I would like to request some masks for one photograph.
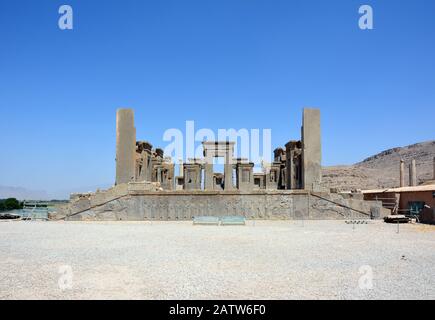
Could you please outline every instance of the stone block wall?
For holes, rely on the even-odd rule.
[[[135,190],[130,192],[126,195],[104,203],[99,206],[90,206],[92,200],[86,198],[76,201],[59,216],[67,216],[66,220],[134,221],[165,221],[190,220],[195,216],[223,216],[240,215],[249,219],[310,220],[363,219],[369,219],[373,208],[382,208],[381,203],[374,201],[363,201],[355,199],[345,199],[339,195],[326,193],[319,196],[305,192],[269,192],[263,191],[247,193],[197,192],[152,192]],[[90,210],[85,210],[88,205]]]

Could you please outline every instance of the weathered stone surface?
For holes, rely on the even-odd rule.
[[[224,158],[224,189],[227,191],[234,189],[232,176],[234,148],[235,142],[223,141],[203,141],[204,159],[205,162],[204,167],[204,183],[205,189],[210,191],[214,189],[213,176],[213,162],[214,158],[219,157]]]
[[[174,163],[164,156],[163,150],[158,148],[153,151],[151,143],[143,141],[136,142],[133,109],[120,109],[117,113],[117,157],[116,186],[108,190],[94,193],[72,195],[70,204],[59,208],[55,218],[71,220],[189,220],[198,216],[241,216],[252,219],[330,219],[369,218],[375,210],[378,216],[382,215],[380,202],[364,201],[359,193],[346,195],[321,193],[321,154],[320,111],[316,109],[303,109],[302,141],[290,141],[286,146],[286,150],[279,148],[275,150],[274,162],[264,166],[262,174],[253,174],[254,164],[247,159],[233,159],[235,141],[203,141],[204,159],[191,159],[183,164],[176,188],[175,184]],[[213,161],[215,157],[224,157],[224,175],[213,172]],[[236,171],[237,186],[233,186],[233,170]],[[182,182],[183,190],[173,191],[180,188]]]
[[[285,183],[286,189],[290,190],[293,189],[303,189],[302,172],[302,141],[290,141],[285,145],[286,149],[286,156],[285,160],[286,166],[285,175],[286,173]]]
[[[412,186],[417,186],[417,179],[416,164],[416,160],[412,158],[411,163],[409,166],[409,185]]]
[[[236,168],[236,178],[237,184],[236,186],[238,190],[245,191],[250,191],[254,189],[254,175],[253,171],[254,163],[250,163],[248,162],[246,163],[241,161],[237,163]]]
[[[135,180],[136,170],[136,130],[134,126],[134,111],[131,109],[117,109],[116,128],[116,184],[128,183]]]
[[[184,165],[184,189],[189,191],[196,190],[201,190],[201,165],[197,163],[188,163]]]
[[[321,137],[320,114],[320,109],[311,109],[305,108],[303,112],[302,141],[302,154],[303,170],[302,172],[303,188],[309,190],[319,191],[321,187],[321,180],[322,176],[321,165]]]
[[[400,187],[405,187],[405,163],[403,159],[401,159],[400,162]]]
[[[269,190],[278,190],[279,177],[280,173],[280,163],[272,163],[267,173],[266,174],[266,189]]]
[[[148,181],[146,182],[152,181],[153,168],[152,167],[152,159],[153,157],[152,146],[149,142],[145,141],[137,141],[136,144],[136,175],[135,180],[138,181]]]
[[[338,194],[330,194],[326,193],[316,194],[302,191],[298,192],[279,191],[271,192],[262,191],[245,193],[235,192],[171,192],[167,191],[153,192],[139,190],[134,185],[129,187],[128,195],[117,197],[112,201],[103,202],[98,206],[92,206],[93,201],[92,197],[80,199],[72,204],[63,214],[69,220],[128,220],[132,221],[153,220],[190,220],[196,216],[243,216],[250,219],[283,219],[288,220],[299,219],[320,220],[357,218],[366,219],[370,218],[372,207],[381,208],[381,202],[363,201],[351,198],[347,199]]]

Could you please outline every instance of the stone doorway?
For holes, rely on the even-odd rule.
[[[217,180],[221,180],[222,178],[221,176],[215,175],[213,167],[216,158],[223,158],[224,169],[223,175],[223,189],[227,191],[234,189],[233,180],[233,160],[234,148],[235,142],[224,141],[226,142],[203,142],[203,148],[205,164],[204,165],[205,182],[204,186],[205,190],[217,190]]]

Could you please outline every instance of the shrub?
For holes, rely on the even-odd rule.
[[[8,199],[0,199],[0,212],[3,211],[9,211],[23,208],[23,202],[21,202],[14,198],[10,198]]]

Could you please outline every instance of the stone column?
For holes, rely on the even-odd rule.
[[[142,155],[140,151],[136,150],[135,157],[135,181],[140,181],[140,176],[141,170],[143,166],[143,162]]]
[[[412,186],[417,186],[417,178],[416,167],[416,163],[415,159],[413,159],[409,167],[409,185]]]
[[[151,156],[149,152],[147,151],[143,151],[142,156],[142,168],[139,181],[151,181],[151,176],[149,172],[150,162],[150,158]]]
[[[435,180],[435,156],[433,159],[433,180]]]
[[[179,177],[183,177],[184,176],[183,161],[182,159],[179,159]]]
[[[162,178],[162,169],[159,165],[157,168],[157,183],[158,181],[161,185],[163,183]]]
[[[152,145],[148,142],[146,141],[142,142],[142,143],[144,151],[143,152],[143,168],[141,174],[141,181],[152,181]]]
[[[136,150],[136,130],[134,126],[134,111],[131,109],[117,109],[116,126],[116,185],[130,182],[135,180]]]
[[[403,159],[401,159],[400,164],[400,187],[405,187],[405,164]]]
[[[321,137],[320,114],[320,109],[304,109],[303,112],[302,141],[302,176],[303,188],[306,190],[316,190],[320,189],[322,176],[321,165]]]
[[[291,190],[292,188],[292,182],[291,175],[292,169],[291,171],[292,163],[291,146],[291,142],[290,142],[285,145],[286,149],[286,179],[285,177],[286,183],[286,188],[287,190]]]
[[[207,153],[206,155],[204,167],[204,189],[210,191],[214,189],[213,172],[213,160],[214,158]]]
[[[225,178],[224,183],[224,187],[225,191],[233,190],[234,186],[233,185],[233,154],[232,145],[228,144],[227,145],[226,153],[225,157],[224,172]]]
[[[159,179],[158,174],[158,169],[157,171],[158,166],[162,163],[162,159],[153,155],[151,159],[150,166],[150,172],[151,182],[159,182],[158,179]]]
[[[204,162],[203,166],[204,172],[204,190],[209,190],[209,191],[214,189],[213,172],[213,162],[215,154],[214,153],[214,143],[205,141],[201,144],[203,145],[203,150]]]
[[[303,179],[301,171],[302,143],[301,141],[291,141],[286,144],[286,189],[290,190],[291,189],[299,189],[303,188],[303,181],[300,181]]]

